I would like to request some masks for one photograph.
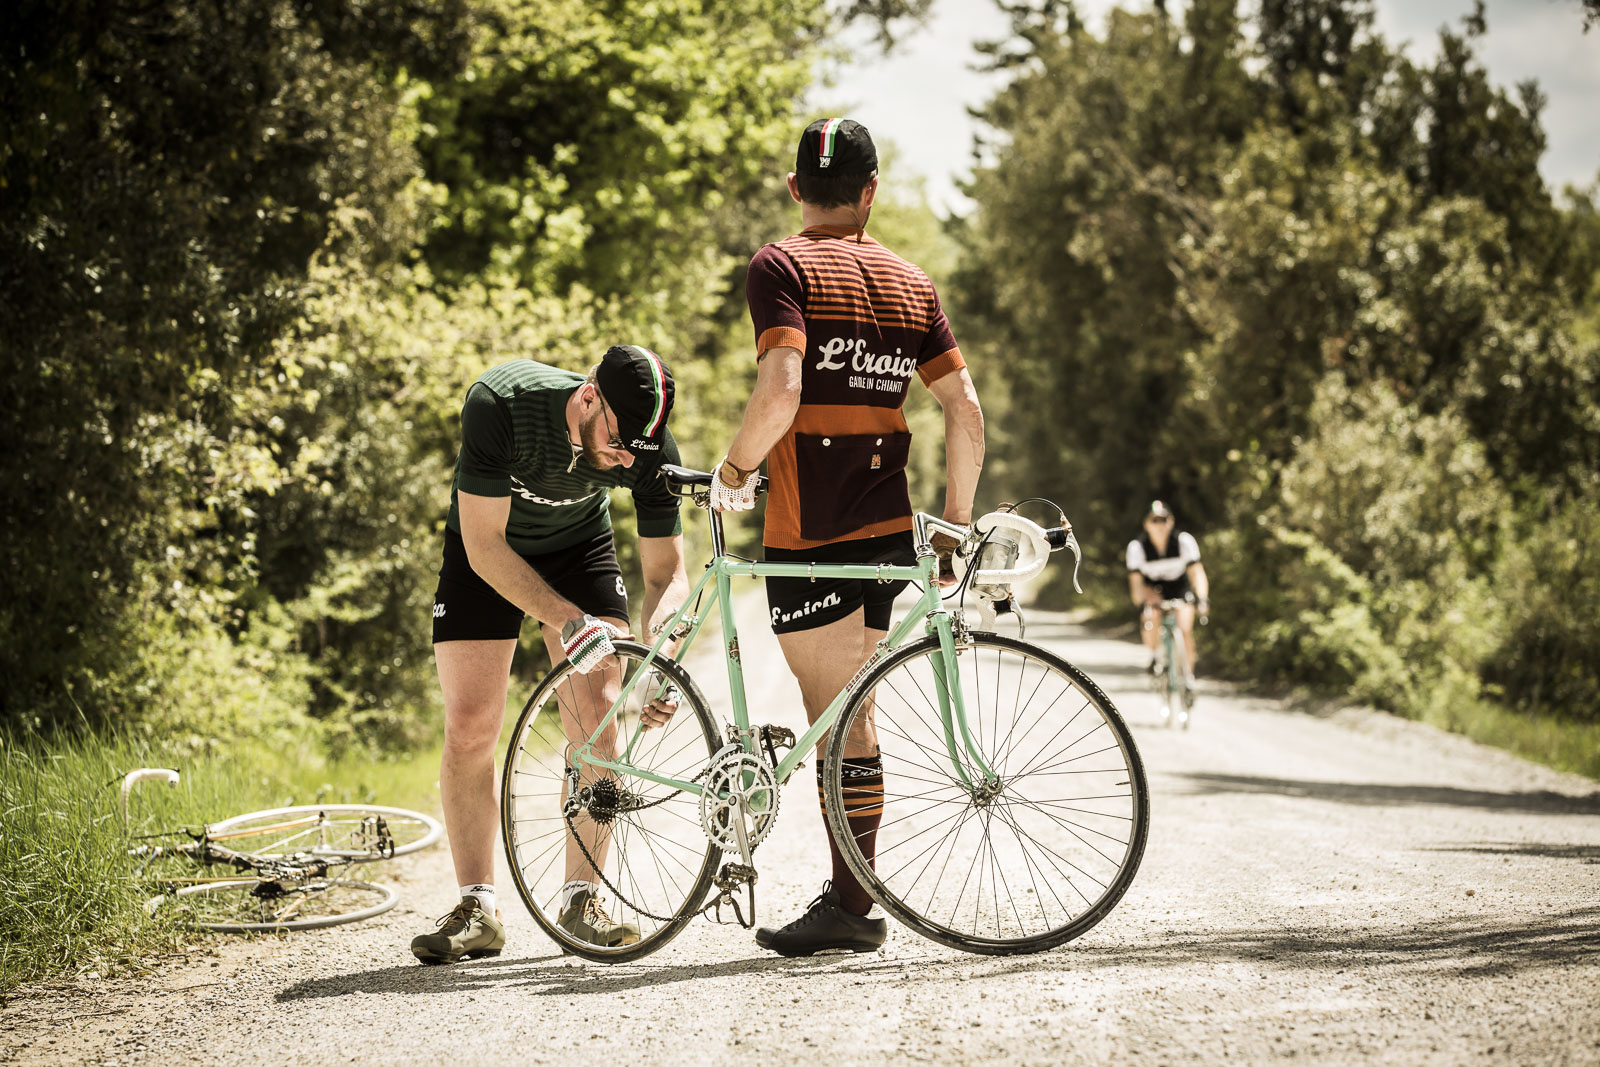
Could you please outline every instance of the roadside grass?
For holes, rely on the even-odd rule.
[[[434,746],[396,758],[356,752],[330,757],[316,740],[259,739],[214,746],[165,744],[142,736],[93,734],[85,730],[16,736],[0,733],[0,997],[24,982],[71,974],[105,974],[137,966],[141,959],[178,949],[198,936],[168,921],[146,916],[141,905],[151,894],[130,875],[129,836],[198,826],[251,810],[303,803],[375,802],[433,812],[437,810],[438,747]],[[181,772],[177,788],[149,781],[133,790],[126,831],[119,815],[120,781],[128,769],[163,766]]]
[[[1530,760],[1553,768],[1600,780],[1600,723],[1582,723],[1541,713],[1513,711],[1487,700],[1469,699],[1431,707],[1417,717],[1421,720],[1484,744],[1504,749]]]

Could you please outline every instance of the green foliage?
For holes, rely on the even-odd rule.
[[[400,102],[384,73],[403,66],[448,71],[458,5],[417,10],[265,1],[242,5],[24,4],[17,12],[4,67],[7,123],[0,172],[8,207],[0,226],[0,366],[13,389],[0,434],[17,472],[4,480],[1,599],[40,640],[9,643],[3,657],[5,719],[62,717],[78,706],[97,719],[148,713],[185,697],[191,655],[210,660],[242,691],[266,685],[265,710],[301,704],[305,678],[289,641],[245,637],[280,620],[259,599],[258,502],[283,484],[277,439],[295,370],[278,348],[302,314],[317,256],[376,270],[414,241],[416,218],[404,193],[414,174],[412,149],[397,133]],[[271,648],[275,667],[263,677],[254,648]]]
[[[919,16],[918,3],[865,4],[830,16],[820,4],[747,0],[723,5],[453,0],[438,4],[255,0],[223,7],[102,1],[15,9],[1,73],[0,364],[13,387],[0,438],[14,464],[0,500],[0,619],[40,636],[0,652],[0,726],[15,728],[79,717],[210,737],[303,734],[340,746],[415,744],[437,719],[428,612],[464,388],[489,365],[526,356],[581,370],[619,339],[655,346],[679,373],[678,425],[689,463],[711,463],[692,444],[725,438],[747,395],[726,384],[747,372],[739,268],[761,240],[775,232],[794,100],[809,80],[815,46],[836,19]],[[619,545],[632,577],[630,518],[621,504]]]
[[[1147,499],[1165,496],[1202,540],[1220,622],[1204,636],[1210,661],[1238,674],[1337,690],[1401,712],[1462,725],[1454,711],[1501,699],[1513,707],[1590,720],[1600,691],[1600,636],[1587,621],[1600,566],[1591,552],[1600,428],[1596,210],[1592,194],[1569,190],[1559,206],[1538,177],[1543,99],[1531,83],[1510,94],[1492,84],[1476,55],[1487,28],[1480,6],[1426,66],[1412,63],[1373,32],[1370,5],[1360,0],[1266,3],[1241,22],[1228,1],[1194,3],[1178,27],[1162,12],[1111,12],[1103,35],[1089,34],[1061,3],[1015,8],[1015,36],[990,50],[1021,73],[985,110],[1000,144],[970,185],[980,212],[961,229],[960,311],[1012,393],[1038,399],[1010,410],[1006,435],[994,436],[1003,479],[1023,488],[1066,486],[1091,502],[1076,519],[1092,560],[1111,570]]]
[[[1600,540],[1600,494],[1592,490],[1546,512],[1527,515],[1510,550],[1496,567],[1494,588],[1506,607],[1506,631],[1502,642],[1492,653],[1483,673],[1505,705],[1526,712],[1553,713],[1600,725],[1600,675],[1595,666],[1595,651],[1600,648],[1600,617],[1594,609],[1600,598],[1600,565],[1595,558]]]

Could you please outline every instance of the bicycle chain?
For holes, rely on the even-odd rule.
[[[638,914],[658,922],[674,922],[677,918],[657,915],[640,907],[625,896],[619,888],[606,877],[576,830],[572,815],[564,811],[563,816],[571,836],[578,846],[586,862],[600,880],[602,884],[612,892],[618,901]],[[631,808],[631,812],[643,811],[662,805],[685,791],[676,789],[657,800]],[[718,906],[723,893],[719,893],[717,898],[697,911],[694,915],[705,915]],[[689,781],[698,782],[709,775],[714,767],[709,763]],[[773,742],[763,734],[763,739],[770,758],[776,764],[776,754],[773,750]],[[736,900],[734,901],[735,914],[740,915]],[[754,882],[754,871],[750,870],[750,882]],[[750,848],[752,856],[757,845]],[[793,737],[792,731],[788,731],[789,737]],[[736,865],[743,871],[743,865]],[[743,926],[742,914],[740,919]]]
[[[676,916],[660,916],[642,908],[626,897],[619,888],[606,877],[576,830],[572,814],[564,812],[563,815],[571,836],[578,846],[585,860],[600,880],[614,895],[618,901],[638,914],[658,922],[668,923],[676,921]],[[629,810],[641,811],[661,805],[685,791],[678,789],[655,801]],[[712,769],[709,764],[690,781],[696,782],[708,775]],[[700,914],[709,909],[709,905],[695,914]]]

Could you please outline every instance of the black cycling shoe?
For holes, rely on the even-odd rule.
[[[787,957],[806,957],[825,951],[873,952],[883,945],[887,935],[887,920],[855,915],[842,907],[840,895],[826,882],[823,891],[811,904],[802,916],[780,928],[763,927],[757,930],[755,937],[757,944]]]

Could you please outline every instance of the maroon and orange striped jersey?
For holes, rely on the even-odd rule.
[[[761,249],[751,261],[747,281],[747,298],[755,331],[758,356],[775,347],[794,347],[803,354],[801,405],[793,424],[767,457],[770,485],[763,543],[774,548],[802,549],[833,542],[876,537],[911,529],[912,511],[905,472],[911,436],[902,409],[914,370],[926,385],[965,366],[932,283],[922,270],[851,227],[815,227]]]

